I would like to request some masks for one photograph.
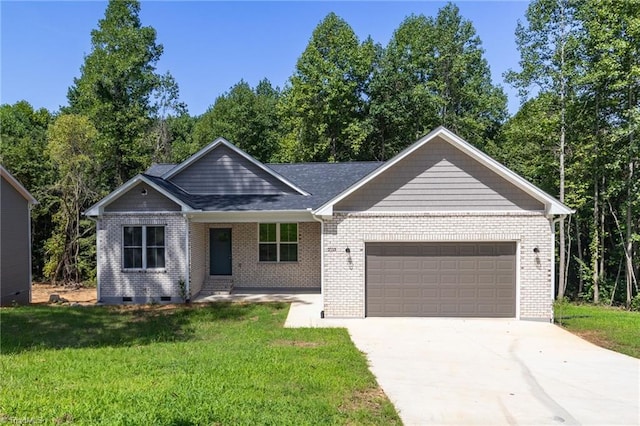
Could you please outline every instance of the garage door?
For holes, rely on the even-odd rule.
[[[516,297],[516,243],[366,243],[366,316],[476,317],[515,317]]]

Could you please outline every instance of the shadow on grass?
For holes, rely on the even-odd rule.
[[[107,307],[79,307],[35,306],[0,309],[0,354],[12,354],[35,350],[97,347],[145,345],[150,343],[194,340],[197,323],[220,321],[242,321],[252,314],[253,304],[214,303],[200,306],[183,306]]]

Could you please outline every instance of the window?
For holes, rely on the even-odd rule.
[[[123,249],[123,264],[125,269],[156,269],[165,267],[165,243],[164,239],[165,231],[165,226],[124,226]]]
[[[282,224],[271,223],[267,224],[259,224],[259,261],[264,262],[296,262],[298,259],[298,223],[280,223]]]

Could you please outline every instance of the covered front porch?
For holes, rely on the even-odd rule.
[[[320,293],[321,283],[321,226],[319,222],[311,221],[306,217],[280,214],[278,218],[270,216],[241,218],[236,212],[234,217],[215,218],[201,215],[189,218],[189,290],[192,300],[198,300],[204,297],[249,292],[282,292],[289,293],[297,291]]]

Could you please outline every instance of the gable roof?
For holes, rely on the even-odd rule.
[[[240,195],[208,195],[190,194],[171,182],[156,174],[158,169],[153,166],[146,172],[135,177],[117,189],[85,212],[86,216],[97,216],[102,213],[102,209],[134,187],[138,182],[144,182],[181,206],[183,211],[255,211],[298,210],[309,211],[321,205],[338,193],[344,190],[384,163],[380,162],[346,162],[342,163],[316,163],[272,164],[264,165],[306,191],[309,195],[296,194]],[[167,169],[171,168],[177,165],[166,165]]]
[[[195,211],[263,211],[286,210],[307,210],[315,208],[324,203],[338,193],[344,190],[382,164],[378,162],[346,162],[344,163],[307,163],[285,164],[270,164],[266,166],[273,170],[309,193],[307,196],[299,194],[210,195],[194,194],[187,193],[172,182],[156,176],[144,175],[147,179],[153,182],[164,191],[181,200]]]
[[[164,180],[168,180],[175,176],[203,157],[207,154],[220,146],[225,146],[230,149],[256,166],[269,174],[293,190],[302,195],[311,195],[282,176],[266,166],[245,152],[223,138],[219,138],[196,153],[183,162],[167,171],[161,176]]]
[[[37,201],[22,184],[1,165],[0,166],[0,176],[4,178],[21,196],[27,200],[29,204],[33,205],[39,203]]]
[[[143,174],[139,174],[131,179],[85,211],[83,215],[90,216],[97,216],[103,213],[103,208],[126,193],[138,183],[143,182],[162,194],[177,204],[182,207],[182,211],[190,211],[193,209],[179,197],[175,195],[172,191],[167,191],[162,185],[158,185],[158,181],[149,176]]]
[[[545,205],[545,210],[548,215],[564,215],[574,213],[571,209],[465,141],[444,127],[439,127],[407,148],[387,162],[302,163],[284,164],[263,164],[221,137],[197,153],[181,164],[154,164],[146,172],[135,177],[117,189],[84,213],[89,216],[98,216],[104,207],[128,191],[139,182],[144,182],[182,207],[182,212],[233,211],[306,211],[321,216],[331,215],[335,204],[347,197],[431,141],[439,137]],[[191,194],[168,180],[220,145],[226,146],[289,187],[296,193],[243,195],[239,194],[220,195],[210,194]]]
[[[313,214],[324,216],[332,214],[334,205],[352,194],[372,180],[394,166],[420,148],[439,137],[474,159],[545,205],[546,213],[550,215],[565,215],[574,213],[574,211],[556,199],[481,151],[444,127],[440,126],[404,150],[380,167],[376,169],[356,183],[334,197],[315,210]]]

